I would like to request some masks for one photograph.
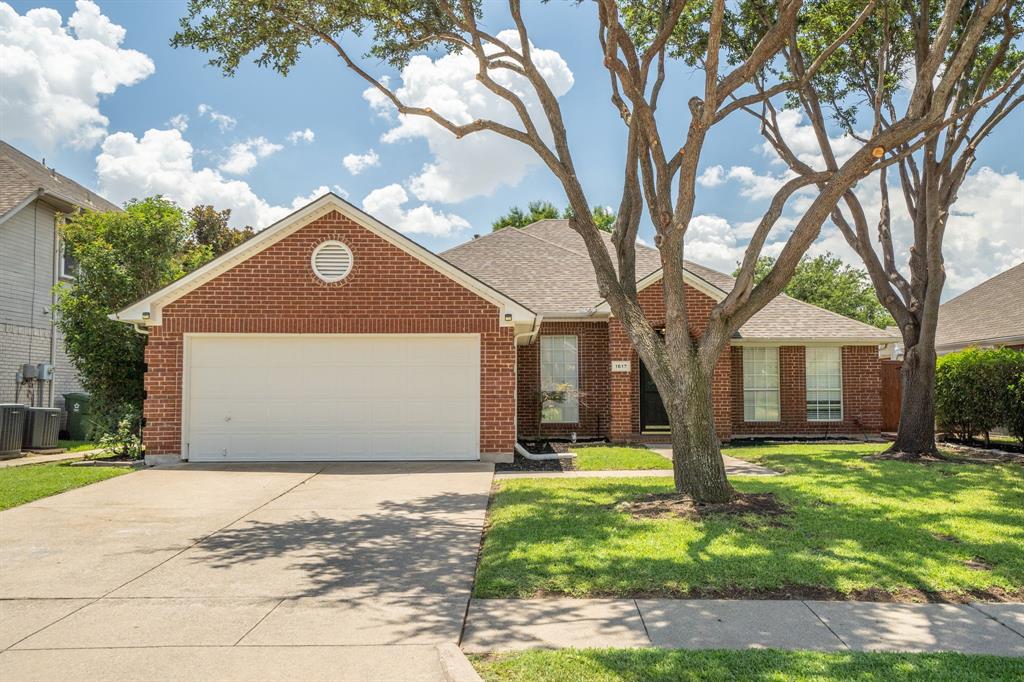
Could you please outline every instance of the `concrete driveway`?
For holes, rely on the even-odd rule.
[[[458,640],[470,593],[493,467],[478,463],[191,465],[137,472],[0,513],[0,673],[5,680],[56,679],[74,670],[76,679],[272,679],[441,680],[436,644]]]

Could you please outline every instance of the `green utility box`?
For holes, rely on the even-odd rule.
[[[65,408],[68,414],[67,423],[67,429],[70,440],[86,440],[88,427],[87,420],[89,412],[91,398],[88,394],[75,392],[64,394]]]

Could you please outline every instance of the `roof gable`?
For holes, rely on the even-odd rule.
[[[121,208],[71,179],[43,165],[4,141],[0,141],[0,222],[36,197],[43,196],[70,207],[78,207],[99,211],[115,211]]]
[[[112,319],[131,323],[154,325],[162,324],[161,315],[163,308],[309,224],[333,211],[337,212],[474,293],[497,306],[503,324],[531,324],[535,316],[533,311],[500,291],[465,272],[332,193],[328,193],[266,228],[247,241],[147,297],[112,315]]]

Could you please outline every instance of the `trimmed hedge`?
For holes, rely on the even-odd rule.
[[[935,403],[938,426],[958,438],[968,440],[977,434],[983,434],[987,437],[990,431],[999,426],[1006,426],[1016,438],[1024,440],[1024,352],[1004,348],[990,349],[969,348],[939,358],[937,365]]]

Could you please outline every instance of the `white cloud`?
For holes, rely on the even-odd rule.
[[[409,183],[412,193],[421,200],[454,203],[476,196],[489,196],[502,186],[516,186],[531,168],[541,163],[535,153],[521,144],[487,131],[472,134],[459,139],[425,117],[399,115],[395,126],[380,138],[386,143],[421,139],[427,142],[432,158]],[[476,78],[478,70],[477,59],[470,54],[459,52],[434,59],[421,55],[413,57],[401,73],[401,86],[397,88],[397,97],[410,106],[428,107],[460,125],[484,118],[522,127],[511,105],[489,92]],[[559,53],[552,50],[533,48],[530,54],[557,98],[563,95],[573,86],[573,74]],[[545,134],[550,133],[542,120],[539,102],[523,78],[507,70],[498,70],[492,74],[496,81],[519,94]],[[393,112],[390,102],[373,87],[362,94],[376,112],[386,116]],[[516,48],[520,45],[517,31],[499,32],[498,38]]]
[[[168,119],[167,125],[181,132],[185,132],[188,127],[189,118],[187,114],[180,113]]]
[[[412,234],[427,234],[433,236],[449,236],[469,227],[469,223],[459,216],[448,213],[438,212],[426,204],[410,209],[403,208],[410,198],[400,184],[392,184],[372,191],[362,200],[362,208],[386,224],[405,233]]]
[[[787,143],[797,157],[815,169],[824,169],[825,165],[818,141],[812,125],[805,122],[801,111],[787,109],[778,113],[777,120],[783,140]],[[861,142],[845,133],[837,137],[830,137],[831,146],[840,165],[861,147]],[[778,163],[783,163],[770,143],[766,141],[761,144],[763,153]],[[869,133],[863,132],[861,137],[869,137]]]
[[[303,130],[297,130],[290,132],[287,136],[288,142],[294,145],[301,141],[307,143],[312,143],[315,138],[315,133],[310,128],[306,128]]]
[[[227,156],[218,166],[221,171],[236,175],[244,175],[251,171],[257,164],[259,159],[264,158],[284,148],[282,145],[270,142],[263,136],[255,138],[250,138],[243,142],[231,145],[228,149]]]
[[[79,0],[65,27],[59,12],[48,8],[33,9],[20,16],[8,3],[0,2],[0,80],[3,84],[0,100],[1,132],[4,138],[29,140],[45,148],[60,144],[80,148],[92,148],[105,137],[109,120],[99,110],[100,96],[113,94],[119,87],[132,85],[151,75],[155,69],[152,60],[142,52],[120,48],[126,31],[102,15],[98,6],[89,0]]]
[[[232,130],[237,125],[237,120],[229,115],[221,113],[215,110],[207,104],[202,103],[198,105],[197,110],[200,116],[206,116],[217,125],[219,129],[222,133]]]
[[[723,166],[719,165],[714,165],[707,167],[697,179],[697,183],[705,187],[715,187],[725,183],[725,172]]]
[[[367,153],[359,155],[351,153],[342,158],[342,163],[347,170],[353,175],[357,175],[367,168],[374,167],[379,165],[379,155],[371,148]]]
[[[231,226],[238,227],[248,225],[263,227],[275,221],[328,190],[320,186],[308,197],[298,197],[288,206],[271,205],[255,193],[247,182],[225,178],[218,170],[206,167],[195,169],[192,145],[181,137],[181,131],[149,129],[140,139],[127,132],[119,132],[108,136],[103,143],[101,152],[96,159],[96,168],[101,194],[118,203],[129,199],[162,194],[186,208],[199,204],[211,204],[218,208],[231,208]]]
[[[771,199],[778,191],[794,174],[788,171],[778,176],[770,174],[760,174],[748,166],[734,166],[729,169],[727,177],[739,181],[742,186],[740,192],[741,196],[755,200],[764,199]]]

